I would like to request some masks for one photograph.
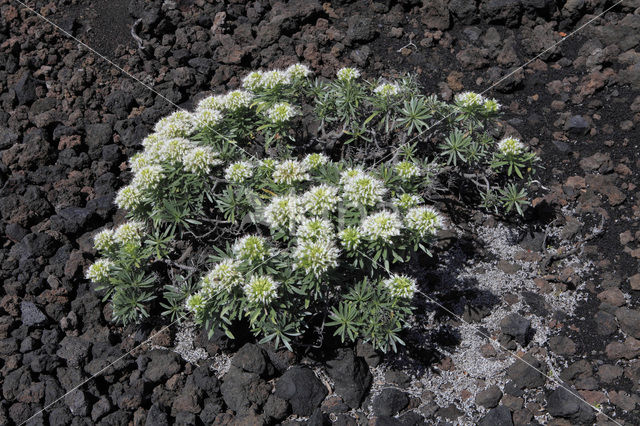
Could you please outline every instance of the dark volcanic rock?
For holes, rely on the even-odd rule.
[[[315,408],[319,406],[328,393],[326,388],[316,376],[312,370],[306,367],[294,366],[285,372],[277,381],[275,387],[276,390],[275,395],[289,402],[293,413],[302,416],[308,416],[312,414]]]
[[[511,337],[522,346],[526,346],[528,342],[531,329],[531,321],[516,313],[512,313],[503,318],[500,324],[502,333]]]
[[[564,129],[574,136],[582,136],[586,135],[589,131],[590,127],[589,123],[583,117],[579,115],[575,115],[570,117],[565,124]]]
[[[546,379],[544,375],[537,370],[544,371],[541,362],[529,354],[527,354],[522,357],[523,361],[518,359],[511,365],[507,371],[509,378],[520,388],[534,388],[544,385]]]
[[[158,350],[152,350],[142,355],[136,360],[139,370],[143,371],[143,376],[145,380],[155,383],[161,382],[169,378],[180,371],[180,356],[172,351]]]
[[[479,426],[513,426],[513,422],[511,412],[508,408],[503,405],[497,407],[490,410],[479,422]]]
[[[593,408],[563,387],[559,387],[550,394],[547,399],[547,410],[552,416],[556,417],[567,418],[577,422],[591,424],[595,417],[595,412]],[[577,391],[571,390],[575,393]]]
[[[31,326],[41,324],[45,322],[47,318],[34,303],[26,301],[22,301],[20,306],[21,310],[21,319],[24,325]]]
[[[246,372],[237,367],[232,366],[222,379],[221,392],[224,400],[228,407],[237,413],[243,414],[248,412],[252,406],[260,407],[266,402],[271,392],[271,385],[267,384],[258,374]]]
[[[408,394],[397,389],[393,388],[385,388],[374,398],[373,405],[373,411],[376,416],[394,416],[408,406],[409,402]]]
[[[265,351],[255,344],[247,343],[235,354],[231,361],[231,364],[249,373],[255,373],[261,376],[264,375],[268,376],[273,375],[274,369],[269,360]]]
[[[334,380],[336,393],[341,396],[345,403],[352,408],[358,408],[370,386],[373,378],[366,363],[362,357],[356,357],[352,349],[340,349],[336,358],[327,362],[328,367],[327,371],[330,377]]]
[[[632,336],[637,339],[640,338],[640,311],[623,307],[618,309],[615,314],[615,315],[618,320],[621,329],[626,333]]]
[[[492,408],[497,406],[499,402],[502,397],[502,392],[498,386],[493,385],[482,391],[478,393],[475,399],[476,404],[481,405],[486,408]]]

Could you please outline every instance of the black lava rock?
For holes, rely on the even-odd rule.
[[[582,136],[586,135],[589,131],[590,127],[589,123],[585,119],[585,118],[580,115],[575,115],[570,117],[565,124],[564,129],[574,136]]]
[[[522,358],[525,362],[518,359],[511,365],[507,371],[507,374],[517,387],[521,389],[538,387],[544,385],[546,378],[540,371],[544,368],[538,360],[529,354],[525,354]]]
[[[285,372],[277,381],[275,387],[275,395],[289,402],[293,413],[302,416],[308,416],[312,414],[315,408],[319,406],[328,393],[326,388],[316,376],[312,370],[306,367],[294,366]]]
[[[547,399],[547,410],[552,416],[556,417],[567,418],[577,422],[591,424],[595,417],[595,412],[592,407],[571,393],[565,387],[560,386],[549,395]],[[574,394],[577,391],[573,390]]]
[[[327,372],[335,383],[335,390],[338,395],[342,397],[343,401],[352,408],[359,408],[362,401],[372,382],[373,378],[365,361],[362,357],[356,357],[352,349],[340,349],[336,358],[327,362],[328,367]]]
[[[480,405],[486,408],[492,408],[497,406],[499,402],[502,397],[502,392],[498,386],[493,385],[478,393],[475,399],[476,404]]]
[[[36,306],[33,302],[23,301],[21,303],[21,317],[22,323],[28,326],[32,326],[41,324],[45,322],[47,318]]]
[[[479,426],[513,426],[512,416],[510,410],[502,405],[497,407],[490,410],[479,422]]]
[[[393,388],[386,388],[381,391],[381,393],[374,398],[373,405],[373,411],[376,416],[393,416],[397,414],[402,410],[408,406],[409,402],[408,394],[397,389]]]
[[[255,373],[261,376],[268,376],[273,375],[274,369],[268,359],[266,352],[261,348],[255,344],[247,343],[235,354],[231,361],[231,364],[247,372]]]
[[[243,414],[248,413],[253,405],[260,407],[265,404],[271,392],[272,387],[268,384],[255,373],[246,372],[237,367],[232,366],[222,379],[221,391],[224,401],[229,408],[239,414]]]
[[[136,361],[139,370],[143,371],[144,380],[156,383],[164,381],[180,371],[180,356],[172,351],[158,350],[152,350],[138,357]]]
[[[512,338],[522,346],[526,346],[530,337],[531,325],[531,321],[516,313],[512,313],[503,318],[500,324],[502,333]]]

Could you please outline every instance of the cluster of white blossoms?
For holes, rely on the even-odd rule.
[[[311,179],[307,171],[307,167],[301,162],[292,159],[283,161],[275,165],[275,169],[272,175],[274,182],[280,184],[292,185],[293,183],[305,181]]]
[[[414,163],[410,161],[401,161],[395,165],[395,170],[399,177],[404,180],[409,180],[413,178],[418,177],[422,174],[420,168]]]
[[[319,239],[315,240],[304,240],[299,242],[293,254],[295,261],[293,269],[304,269],[307,274],[312,273],[318,277],[329,270],[338,266],[338,258],[340,254],[339,250],[331,240],[325,239]]]
[[[377,95],[385,97],[390,97],[399,94],[400,90],[399,86],[397,84],[385,83],[381,84],[374,88],[373,92]]]
[[[188,172],[201,175],[210,173],[211,169],[216,166],[220,165],[224,162],[219,157],[219,153],[208,147],[198,147],[188,150],[183,157],[183,161],[184,169]]]
[[[360,233],[366,238],[373,241],[381,241],[386,243],[390,243],[393,237],[399,236],[401,234],[402,222],[400,218],[396,213],[384,210],[367,216],[360,224]]]
[[[260,276],[255,275],[250,278],[250,280],[244,285],[243,290],[247,299],[253,303],[257,303],[268,304],[277,297],[277,290],[279,286],[278,282],[274,280],[271,276],[265,275]]]
[[[516,155],[520,154],[525,151],[525,146],[519,139],[512,137],[508,137],[501,140],[498,144],[498,148],[501,153],[505,155]]]
[[[250,162],[244,161],[239,161],[229,165],[225,171],[225,179],[232,183],[242,183],[249,179],[253,176],[253,166]]]
[[[250,106],[253,98],[253,96],[250,92],[241,90],[235,90],[228,93],[224,98],[225,108],[230,111],[236,111],[240,109],[247,108]]]
[[[296,235],[299,241],[317,241],[323,239],[329,239],[334,233],[333,225],[329,220],[315,217],[317,218],[303,218],[296,230]]]
[[[232,248],[233,252],[239,259],[248,261],[250,262],[263,261],[270,255],[271,251],[266,239],[258,235],[247,235],[237,240]]]
[[[490,112],[494,113],[500,110],[500,104],[494,99],[487,98],[475,92],[468,91],[460,93],[455,96],[455,102],[461,106],[465,108],[477,108],[482,107],[486,112]]]
[[[270,227],[282,229],[293,230],[296,224],[302,221],[304,209],[303,200],[299,197],[293,194],[290,194],[282,196],[274,196],[264,211],[264,218]]]
[[[306,212],[312,215],[321,215],[327,212],[333,212],[341,198],[338,197],[338,188],[324,184],[320,184],[322,185],[314,186],[302,195],[302,201]]]
[[[159,120],[154,127],[154,131],[160,135],[168,138],[181,137],[188,137],[194,132],[194,123],[191,115],[189,112],[180,110],[175,112],[170,115]]]
[[[116,205],[120,208],[128,210],[135,210],[139,206],[141,202],[143,197],[143,193],[138,187],[131,185],[127,185],[119,190],[116,195],[115,200]]]
[[[397,207],[402,210],[406,210],[410,208],[421,204],[424,202],[423,198],[418,195],[414,194],[407,193],[403,193],[397,197],[393,199],[392,203]]]
[[[362,239],[362,235],[358,229],[354,227],[348,227],[339,232],[339,238],[342,245],[347,251],[352,252],[356,251],[359,247]]]
[[[411,299],[414,295],[417,289],[416,280],[412,278],[405,275],[394,275],[389,278],[382,281],[382,286],[393,296],[398,298],[402,298]]]
[[[225,259],[218,264],[201,280],[201,287],[203,292],[210,297],[223,291],[231,292],[233,288],[240,285],[243,280],[243,276],[239,269],[241,262],[233,259]]]
[[[213,128],[218,125],[222,121],[223,117],[222,113],[218,110],[214,109],[201,109],[196,111],[193,115],[194,119],[195,128],[200,131]]]
[[[110,229],[106,229],[96,234],[93,239],[94,247],[99,251],[106,252],[111,250],[117,244],[114,235],[114,231]]]
[[[186,299],[185,304],[187,310],[197,316],[201,315],[204,311],[206,304],[207,300],[204,292],[200,291],[191,295]]]
[[[286,102],[283,102],[275,104],[266,110],[266,115],[272,123],[284,123],[292,118],[297,115],[297,110],[293,106]]]
[[[155,190],[158,185],[164,176],[163,170],[162,166],[158,165],[148,165],[141,168],[136,174],[131,184],[143,191]]]
[[[405,219],[406,227],[411,231],[422,238],[424,238],[435,234],[437,230],[443,228],[443,220],[439,213],[431,207],[427,206],[419,206],[417,207],[413,207],[408,210]]]
[[[141,244],[145,229],[145,223],[138,221],[129,221],[120,225],[119,227],[115,229],[113,237],[115,242],[125,246],[133,245],[138,246]]]
[[[302,64],[295,64],[288,67],[286,70],[256,71],[250,73],[243,78],[242,83],[243,87],[248,90],[254,91],[274,89],[280,86],[289,85],[304,78],[308,77],[311,73],[310,69],[306,66]]]
[[[329,158],[325,155],[320,153],[312,153],[314,154],[309,154],[303,159],[302,163],[308,170],[312,170],[318,167],[325,165],[329,162]]]
[[[387,191],[382,181],[358,169],[349,169],[341,174],[341,184],[343,184],[344,194],[344,199],[350,201],[356,205],[362,205],[370,207],[374,206],[382,200]]]
[[[196,113],[203,111],[215,111],[222,112],[226,107],[226,102],[225,95],[214,95],[205,98],[201,100],[198,104],[196,109]]]
[[[338,70],[336,75],[337,75],[338,80],[339,80],[343,82],[350,82],[360,77],[360,71],[354,68],[349,67],[345,67]]]
[[[87,269],[85,277],[93,282],[102,282],[108,280],[113,269],[115,265],[111,260],[105,259],[99,259],[94,263]]]

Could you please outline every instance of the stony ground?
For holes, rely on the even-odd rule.
[[[541,155],[540,188],[525,220],[507,223],[452,203],[446,211],[456,224],[441,237],[435,260],[414,267],[424,294],[415,300],[420,309],[405,339],[408,345],[397,354],[381,356],[365,344],[299,354],[215,336],[211,341],[188,324],[166,328],[167,322],[147,322],[124,329],[110,322],[110,310],[82,277],[84,269],[94,256],[90,238],[98,228],[123,220],[112,204],[115,191],[130,179],[124,163],[158,119],[175,109],[171,104],[65,36],[12,0],[0,0],[0,279],[2,283],[0,306],[0,424],[22,424],[44,407],[28,424],[274,424],[306,421],[310,424],[479,424],[488,425],[565,424],[640,425],[640,147],[640,1],[625,0],[558,46],[545,50],[616,3],[608,0],[430,0],[386,0],[332,1],[141,1],[28,1],[29,5],[176,104],[187,107],[206,95],[236,87],[246,70],[306,63],[322,76],[331,76],[342,65],[356,65],[368,76],[416,73],[427,90],[446,100],[461,90],[482,91],[515,70],[490,93],[504,105],[503,132],[520,136]],[[136,348],[150,336],[162,330],[151,342]]]

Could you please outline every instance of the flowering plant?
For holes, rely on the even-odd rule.
[[[419,250],[430,255],[430,246],[446,220],[433,206],[445,187],[440,184],[450,174],[464,177],[488,193],[505,184],[503,206],[521,211],[527,195],[513,183],[512,169],[521,180],[535,158],[519,141],[506,139],[496,145],[485,129],[500,108],[496,101],[471,92],[457,96],[452,106],[419,94],[417,83],[409,77],[394,81],[362,81],[359,70],[343,67],[332,82],[311,81],[308,67],[298,64],[283,70],[251,72],[242,81],[242,89],[201,99],[194,112],[178,111],[162,119],[142,143],[145,150],[129,159],[134,179],[117,193],[116,205],[128,211],[129,221],[112,230],[104,230],[95,236],[95,247],[102,256],[87,270],[87,278],[96,282],[113,305],[114,318],[127,324],[163,308],[175,320],[188,315],[211,332],[219,327],[232,338],[237,324],[245,324],[263,340],[290,347],[304,335],[322,340],[324,326],[331,327],[342,340],[363,338],[385,351],[403,343],[400,334],[411,316],[412,299],[420,284],[406,274],[394,273]],[[336,135],[338,149],[305,154],[301,146],[312,133],[318,141],[326,141],[330,133]],[[315,110],[319,129],[306,129],[301,112]],[[385,153],[362,158],[372,144]],[[425,135],[438,122],[444,122],[445,131]],[[507,174],[498,174],[507,165]]]

